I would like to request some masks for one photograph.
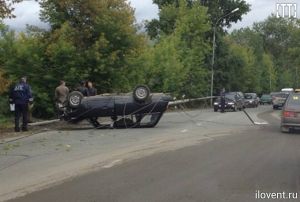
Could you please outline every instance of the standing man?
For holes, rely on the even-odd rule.
[[[225,111],[225,89],[224,87],[221,91],[220,95],[221,103],[221,113],[224,113]]]
[[[12,89],[10,93],[9,99],[10,103],[16,104],[15,105],[15,132],[20,132],[19,122],[21,115],[22,117],[22,131],[28,131],[28,103],[32,104],[33,103],[33,99],[32,95],[31,88],[27,83],[27,79],[26,77],[22,77],[19,83],[15,85]]]
[[[93,83],[91,81],[87,81],[86,83],[87,91],[87,95],[90,96],[96,96],[97,94],[97,89],[93,87]]]
[[[55,99],[56,107],[59,113],[59,115],[62,115],[63,111],[62,108],[63,110],[64,105],[67,100],[67,97],[69,93],[69,89],[66,85],[65,81],[61,80],[60,83],[60,84],[55,90]]]
[[[93,87],[93,83],[91,81],[87,81],[85,85],[86,86],[87,94],[88,97],[92,96],[96,96],[97,94],[97,89]],[[96,120],[99,118],[95,117],[93,117],[89,119],[91,123],[97,127],[100,127],[100,125],[98,121]]]
[[[79,88],[78,86],[77,91],[81,92],[85,98],[86,97],[88,96],[88,91],[86,86],[85,85],[85,81],[81,81],[79,84]]]

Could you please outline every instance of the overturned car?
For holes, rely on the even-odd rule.
[[[62,118],[66,121],[73,123],[77,123],[86,119],[96,128],[103,128],[107,127],[114,128],[146,128],[155,127],[161,118],[164,112],[167,110],[169,101],[171,101],[171,97],[162,93],[151,93],[148,87],[143,85],[141,85],[136,87],[132,93],[121,95],[99,95],[91,97],[85,97],[78,91],[71,92],[68,97],[66,106],[64,108]],[[111,117],[111,124],[101,124],[98,120],[99,117]]]

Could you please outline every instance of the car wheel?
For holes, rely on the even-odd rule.
[[[145,102],[150,96],[150,89],[145,85],[140,85],[136,87],[133,92],[133,96],[135,100],[135,101],[140,102]]]
[[[273,109],[276,110],[279,108],[277,106],[273,106]]]
[[[77,108],[80,105],[83,98],[84,97],[82,93],[78,91],[73,91],[75,92],[71,92],[68,96],[68,102],[69,106],[73,108]]]
[[[290,133],[290,128],[289,128],[282,126],[281,127],[281,132],[284,133]]]
[[[214,108],[214,112],[218,112],[218,109],[216,108]]]

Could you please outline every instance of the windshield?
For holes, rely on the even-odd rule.
[[[275,94],[272,96],[282,98],[286,98],[290,95],[287,93],[277,93],[279,94]]]
[[[253,95],[249,94],[245,94],[245,99],[253,99],[255,97]]]
[[[289,100],[288,102],[288,106],[300,106],[300,95],[292,95]]]
[[[225,97],[226,98],[230,100],[235,100],[235,94],[226,94]]]

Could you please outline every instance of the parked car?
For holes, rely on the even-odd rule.
[[[287,99],[282,111],[281,124],[281,131],[284,132],[290,132],[291,129],[300,129],[300,93],[294,93],[289,96],[288,99]]]
[[[241,110],[243,109],[244,105],[243,99],[235,92],[230,92],[225,94],[225,108],[226,110],[230,110],[234,111]],[[219,97],[214,103],[214,111],[216,112],[221,109],[221,100]]]
[[[260,99],[260,104],[264,105],[265,104],[272,104],[272,98],[270,94],[263,94]]]
[[[288,92],[279,92],[277,93],[272,93],[272,99],[273,109],[277,109],[283,107],[285,103],[285,102],[288,97],[290,93]]]
[[[245,98],[245,106],[248,107],[258,107],[259,103],[259,99],[256,93],[246,93],[244,94]]]
[[[171,101],[171,97],[161,93],[151,94],[149,88],[146,86],[139,86],[134,89],[133,93],[122,95],[101,95],[90,97],[85,97],[78,91],[71,92],[68,97],[68,102],[63,115],[64,120],[73,123],[77,123],[87,118],[94,127],[100,128],[105,126],[98,122],[98,117],[110,117],[113,123],[111,127],[118,128],[125,128],[129,127],[133,128],[154,127],[159,121],[164,113],[167,109],[169,101]]]

